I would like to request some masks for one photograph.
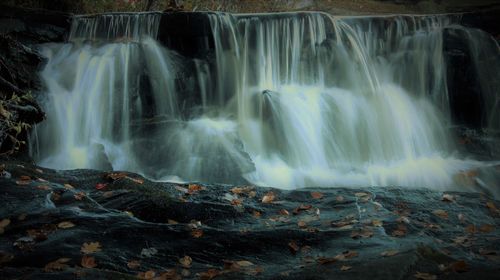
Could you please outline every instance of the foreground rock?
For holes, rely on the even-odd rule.
[[[427,190],[413,190],[373,188],[359,190],[331,189],[287,191],[255,187],[180,185],[150,182],[133,173],[107,173],[89,170],[59,171],[43,169],[23,162],[0,161],[2,175],[0,179],[0,279],[132,279],[136,277],[147,279],[239,279],[243,278],[282,279],[437,279],[496,279],[500,268],[499,202],[477,193],[439,193]]]

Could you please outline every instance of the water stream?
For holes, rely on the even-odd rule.
[[[47,89],[43,103],[48,119],[36,128],[33,144],[34,158],[43,166],[61,169],[90,168],[134,171],[156,180],[199,181],[217,183],[249,183],[285,188],[316,186],[325,187],[396,186],[441,189],[457,189],[456,177],[460,172],[493,164],[469,159],[456,152],[451,126],[449,95],[446,79],[446,61],[443,49],[443,33],[445,29],[456,29],[466,33],[476,60],[489,55],[498,56],[498,44],[485,33],[458,25],[459,16],[395,16],[382,21],[366,17],[335,17],[320,13],[269,15],[208,14],[214,46],[212,60],[189,59],[163,46],[157,39],[161,14],[120,14],[90,17],[75,17],[68,43],[41,45],[41,51],[49,60],[41,75]],[[500,65],[492,65],[491,69],[477,69],[482,77],[481,86],[487,94],[486,127],[499,128],[499,97],[490,82],[500,69]],[[189,60],[195,67],[194,79],[186,79],[194,86],[199,103],[186,103],[180,89],[186,87],[182,79]]]

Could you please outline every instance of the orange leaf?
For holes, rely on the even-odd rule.
[[[322,199],[324,196],[322,193],[318,192],[311,192],[311,197],[315,199]]]
[[[191,266],[192,262],[192,258],[188,256],[184,256],[183,258],[179,259],[179,262],[183,267],[188,268]]]
[[[101,251],[101,246],[99,242],[92,242],[88,243],[84,243],[81,248],[81,252],[85,254],[90,254],[95,253]]]
[[[140,261],[136,260],[132,260],[127,263],[127,267],[131,269],[137,269],[141,265]]]
[[[86,255],[84,255],[81,260],[81,266],[85,268],[94,268],[98,265],[97,264],[94,257]]]
[[[193,229],[195,230],[191,231],[191,236],[195,238],[199,238],[203,236],[203,231],[200,229]]]
[[[275,199],[275,194],[273,192],[269,192],[265,194],[262,199],[262,203],[272,203]]]

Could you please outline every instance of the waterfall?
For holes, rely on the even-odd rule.
[[[208,17],[213,43],[213,59],[191,59],[161,45],[157,40],[161,14],[119,14],[75,18],[67,44],[43,44],[40,49],[49,60],[41,75],[47,89],[44,105],[48,118],[36,130],[36,159],[41,165],[60,169],[92,168],[134,171],[158,180],[199,181],[218,183],[250,183],[286,188],[317,186],[324,187],[397,186],[451,189],[456,187],[456,174],[490,164],[468,159],[457,153],[450,127],[452,123],[446,77],[446,61],[443,49],[443,32],[448,29],[465,29],[477,60],[491,52],[498,52],[498,45],[489,43],[489,50],[480,49],[478,40],[487,41],[484,34],[459,26],[460,16],[335,17],[321,13],[238,15],[210,13]],[[488,110],[488,124],[494,127],[498,124],[498,96],[484,78],[481,83],[494,103]],[[188,86],[184,83],[192,83],[201,102],[188,104],[179,92]],[[189,63],[195,66],[195,79],[181,79]],[[495,73],[476,67],[486,75]]]

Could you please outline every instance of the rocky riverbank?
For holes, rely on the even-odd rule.
[[[427,190],[409,190],[398,188],[336,189],[307,189],[288,191],[250,186],[233,186],[157,183],[149,181],[136,174],[117,172],[109,173],[90,170],[60,171],[41,168],[27,163],[3,159],[0,163],[1,170],[0,183],[0,278],[5,279],[126,279],[138,277],[145,279],[233,279],[237,278],[286,279],[481,279],[496,279],[500,261],[500,202],[479,193],[443,193]]]

